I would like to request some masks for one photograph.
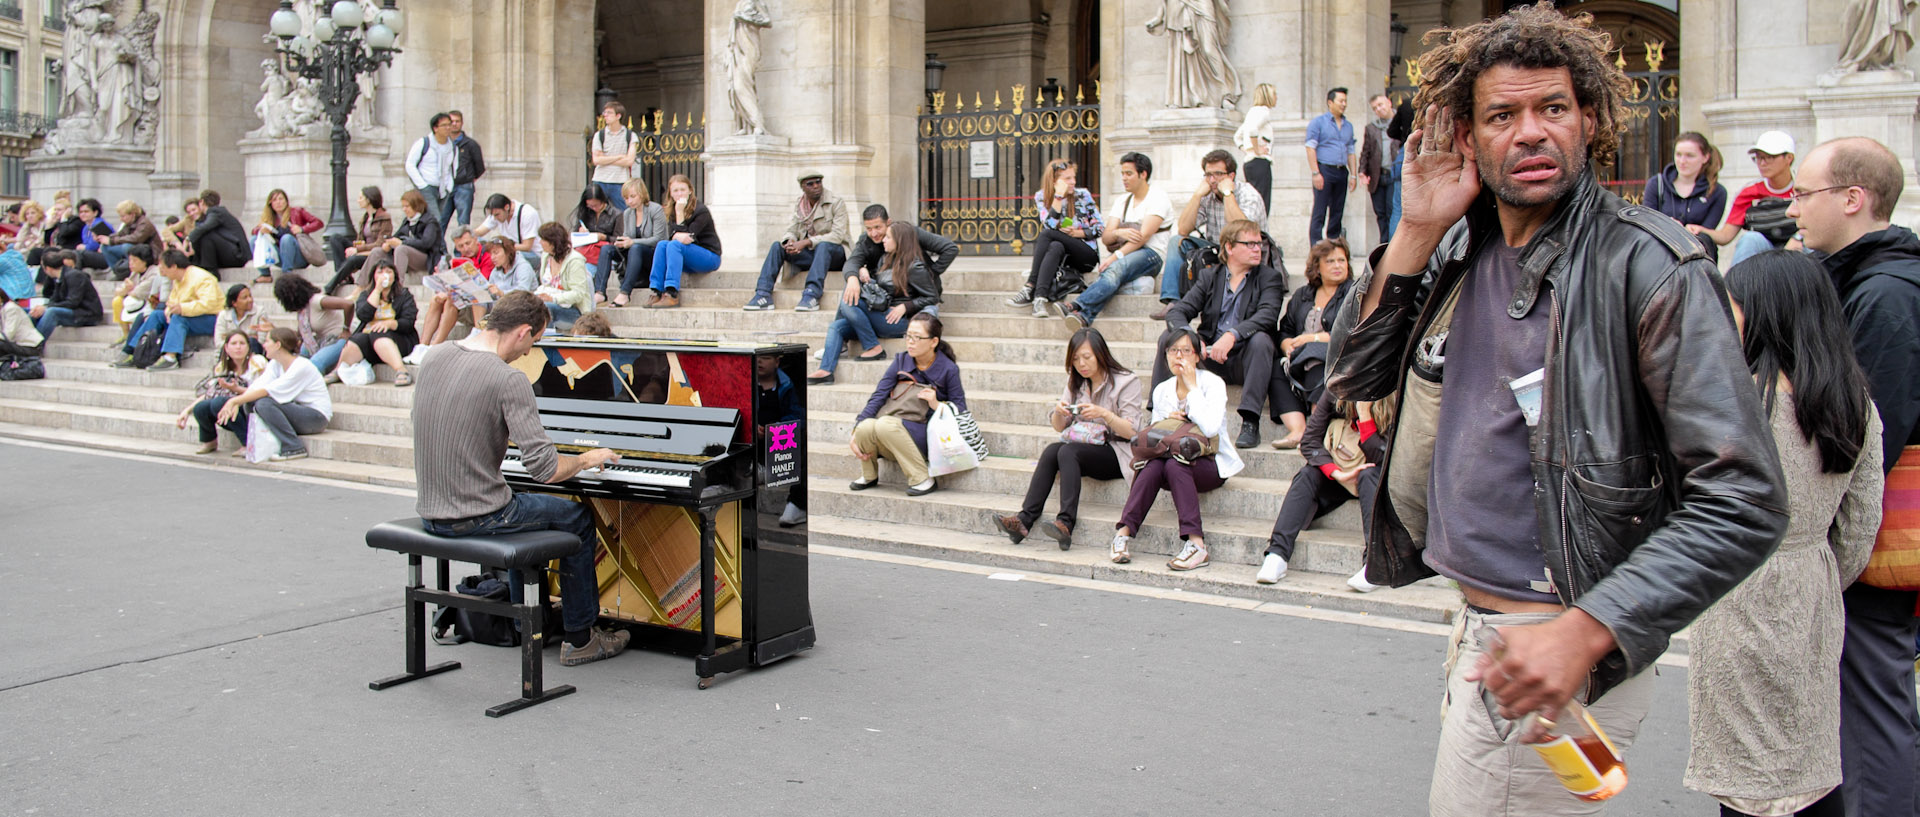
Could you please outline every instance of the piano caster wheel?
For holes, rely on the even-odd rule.
[[[710,688],[714,680],[712,677],[703,677],[698,680],[697,689],[704,690]]]

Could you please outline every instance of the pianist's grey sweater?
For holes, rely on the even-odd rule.
[[[510,439],[519,446],[524,466],[532,477],[543,482],[554,476],[558,466],[557,451],[542,428],[533,391],[525,375],[501,360],[497,354],[469,349],[456,342],[431,346],[417,376],[412,413],[418,515],[428,520],[453,521],[492,513],[507,505],[512,493],[500,473],[500,464]]]

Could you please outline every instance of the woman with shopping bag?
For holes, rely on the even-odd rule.
[[[938,488],[928,466],[928,422],[947,403],[963,415],[968,407],[952,348],[941,339],[942,327],[938,317],[921,311],[910,320],[906,333],[907,350],[896,356],[881,378],[866,406],[857,417],[849,445],[861,463],[861,477],[848,485],[852,491],[864,490],[878,485],[878,458],[883,456],[894,461],[906,475],[908,496],[922,496]]]
[[[266,347],[267,365],[244,392],[228,399],[218,412],[217,423],[247,440],[248,459],[253,462],[270,461],[276,462],[304,458],[309,454],[301,435],[316,434],[324,430],[332,415],[331,397],[322,376],[311,361],[298,355],[299,337],[294,329],[279,326],[271,331]]]

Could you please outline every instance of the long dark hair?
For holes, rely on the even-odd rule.
[[[944,356],[957,363],[957,358],[952,347],[943,339],[943,324],[936,315],[924,311],[914,314],[909,320],[909,324],[916,323],[922,324],[929,337],[938,339],[935,348],[936,353]]]
[[[598,223],[618,213],[607,193],[596,184],[589,183],[583,192],[576,206],[568,219],[575,224],[585,225],[591,232],[607,232],[595,228]],[[604,206],[599,215],[595,215],[588,207],[588,201],[600,201]]]
[[[1077,393],[1082,386],[1087,384],[1087,379],[1080,374],[1074,364],[1074,358],[1080,348],[1086,346],[1091,350],[1102,371],[1109,379],[1116,373],[1131,373],[1129,369],[1120,364],[1111,353],[1102,333],[1094,327],[1088,326],[1077,330],[1072,336],[1067,346],[1066,361],[1066,369],[1069,375],[1069,394]]]
[[[907,284],[914,264],[922,260],[918,242],[917,227],[904,221],[894,221],[887,226],[888,233],[894,240],[894,250],[886,257],[885,266],[889,272],[896,294],[901,297],[910,297]]]
[[[1774,249],[1754,256],[1732,267],[1725,278],[1729,294],[1744,316],[1741,345],[1770,413],[1774,409],[1778,377],[1784,375],[1793,388],[1795,420],[1806,439],[1818,446],[1823,473],[1850,473],[1863,446],[1867,427],[1868,383],[1848,340],[1850,334],[1836,293],[1821,266],[1800,252]]]

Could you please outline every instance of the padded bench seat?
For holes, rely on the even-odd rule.
[[[371,689],[380,690],[461,667],[455,660],[427,667],[425,657],[429,620],[424,607],[428,603],[516,618],[522,635],[522,677],[520,697],[485,710],[489,717],[498,717],[575,691],[571,684],[543,689],[541,652],[544,645],[545,620],[550,604],[544,572],[550,562],[580,549],[580,539],[568,532],[548,530],[495,535],[444,537],[426,532],[419,517],[385,521],[368,530],[365,538],[369,547],[407,554],[409,575],[405,593],[405,673],[369,683]],[[522,580],[538,586],[538,592],[523,595],[530,602],[518,605],[460,594],[449,589],[449,561],[462,561],[486,566],[518,569]],[[437,588],[425,588],[421,575],[421,558],[436,558]]]

